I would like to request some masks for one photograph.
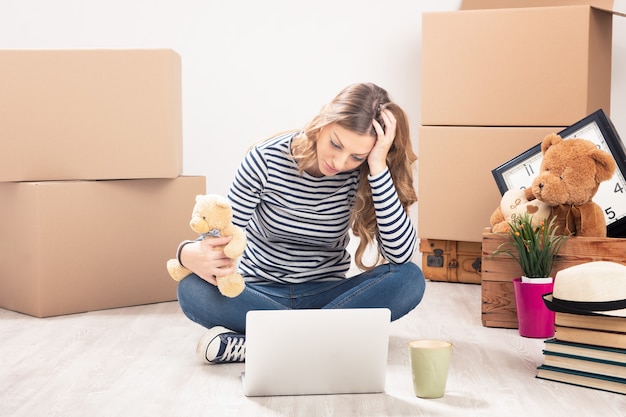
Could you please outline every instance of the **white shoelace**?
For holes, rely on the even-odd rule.
[[[241,337],[236,337],[226,336],[227,344],[222,358],[220,359],[223,361],[243,361],[245,357],[245,338]]]

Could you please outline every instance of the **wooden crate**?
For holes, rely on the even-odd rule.
[[[515,260],[504,254],[493,256],[492,254],[498,246],[508,240],[508,234],[495,234],[488,228],[483,232],[482,249],[482,274],[481,278],[482,302],[482,325],[488,327],[518,328],[512,279],[521,276],[521,269]],[[562,269],[587,262],[600,260],[618,262],[626,265],[626,238],[606,238],[570,237],[564,243],[554,264],[552,271],[552,276]]]

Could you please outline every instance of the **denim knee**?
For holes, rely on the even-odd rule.
[[[207,305],[207,292],[212,290],[206,286],[212,285],[193,274],[191,274],[179,282],[177,288],[178,302],[183,313],[191,320],[206,327],[213,325],[209,323],[202,317],[206,315]]]
[[[414,263],[411,262],[403,264],[393,265],[391,270],[395,272],[397,277],[401,279],[401,287],[404,294],[399,300],[403,306],[397,305],[395,309],[394,320],[407,314],[415,308],[422,300],[425,290],[425,278],[421,268]]]

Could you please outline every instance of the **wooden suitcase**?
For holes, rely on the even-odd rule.
[[[491,233],[490,228],[486,228],[483,234],[482,251],[482,280],[481,284],[482,302],[482,324],[486,327],[518,328],[512,279],[521,276],[521,268],[515,260],[504,254],[495,256],[491,254],[501,244],[507,241],[508,235]],[[626,264],[626,238],[608,238],[570,237],[565,241],[553,266],[552,276],[562,269],[579,264],[592,261],[611,261]]]
[[[479,284],[481,283],[481,242],[472,242],[445,240],[426,239],[420,239],[419,249],[422,254],[422,269],[426,278],[433,281],[440,281]]]

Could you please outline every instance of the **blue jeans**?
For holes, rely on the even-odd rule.
[[[245,321],[246,313],[251,310],[303,309],[340,308],[390,308],[392,321],[404,316],[416,307],[422,299],[425,289],[425,278],[420,268],[414,263],[403,264],[382,264],[371,270],[347,279],[338,281],[291,284],[267,283],[248,283],[242,293],[233,299],[221,295],[215,286],[192,274],[178,283],[178,300],[182,310],[189,319],[207,328],[215,326],[223,326],[238,333],[245,333]]]

